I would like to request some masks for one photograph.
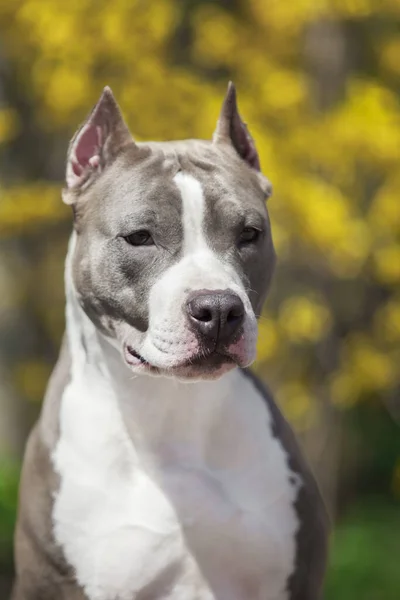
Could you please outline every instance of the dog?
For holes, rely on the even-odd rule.
[[[270,395],[247,369],[256,353],[257,323],[274,269],[275,257],[266,203],[272,185],[262,173],[256,146],[238,111],[235,88],[230,83],[212,140],[137,143],[133,140],[110,89],[105,87],[100,99],[71,142],[68,153],[63,201],[73,207],[73,230],[66,261],[66,332],[57,364],[49,382],[41,415],[28,441],[22,473],[15,543],[16,576],[12,600],[319,600],[327,558],[328,521],[319,490],[288,425]]]

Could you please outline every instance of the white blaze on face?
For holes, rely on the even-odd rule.
[[[184,256],[198,252],[205,252],[209,251],[203,232],[203,226],[205,210],[205,201],[201,184],[191,175],[180,172],[173,178],[182,196],[183,232],[184,237],[183,242],[183,252]]]
[[[200,182],[191,175],[180,172],[173,178],[182,196],[183,258],[174,268],[178,268],[183,283],[191,287],[190,291],[198,289],[228,289],[235,291],[241,295],[244,291],[240,278],[233,268],[222,260],[212,249],[207,242],[204,231],[204,225],[206,209],[206,205],[203,190]]]
[[[203,190],[199,181],[187,173],[179,172],[173,179],[182,196],[182,210],[183,250],[181,260],[165,272],[163,276],[151,289],[149,301],[149,332],[140,351],[145,358],[154,365],[163,368],[172,367],[188,360],[196,354],[199,348],[198,340],[189,327],[184,310],[185,303],[189,294],[197,290],[228,290],[237,294],[244,304],[246,315],[244,325],[244,335],[237,348],[243,363],[249,363],[254,359],[257,328],[255,316],[250,302],[239,276],[233,267],[216,254],[209,245],[204,233],[204,225],[206,206]]]

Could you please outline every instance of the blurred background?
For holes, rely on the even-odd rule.
[[[269,205],[279,263],[274,285],[261,322],[257,371],[270,384],[283,411],[296,429],[320,483],[335,525],[325,599],[330,600],[398,600],[400,593],[400,209],[400,0],[220,0],[112,0],[0,0],[0,598],[6,598],[12,571],[12,540],[20,465],[26,436],[40,408],[46,383],[57,356],[64,323],[63,263],[71,224],[70,210],[61,203],[60,195],[67,142],[107,83],[111,86],[137,140],[211,137],[229,78],[237,84],[240,110],[256,141],[264,170],[276,188]]]

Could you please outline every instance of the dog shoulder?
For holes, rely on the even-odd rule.
[[[297,536],[296,567],[289,584],[290,600],[318,600],[321,594],[323,579],[327,561],[330,526],[330,520],[316,480],[305,459],[292,429],[282,414],[274,400],[271,392],[254,373],[247,369],[242,371],[242,375],[250,380],[266,404],[271,418],[273,435],[278,438],[288,456],[289,467],[299,479],[300,484],[296,502],[296,510],[300,524]]]
[[[31,432],[26,445],[20,482],[17,521],[15,533],[15,554],[17,569],[17,575],[13,599],[22,600],[53,598],[59,597],[55,593],[62,579],[68,581],[72,576],[59,548],[55,544],[51,519],[54,496],[59,486],[58,477],[53,468],[51,457],[51,453],[58,439],[59,410],[62,393],[68,381],[69,375],[68,350],[64,342],[58,362],[50,379],[40,417]],[[41,588],[36,591],[36,583]]]

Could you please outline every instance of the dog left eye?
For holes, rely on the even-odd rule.
[[[245,227],[239,237],[239,245],[253,243],[257,241],[260,235],[260,231],[256,229],[253,227]]]
[[[149,246],[154,244],[153,238],[149,232],[145,230],[140,230],[129,235],[124,237],[124,238],[130,245],[135,246]]]

